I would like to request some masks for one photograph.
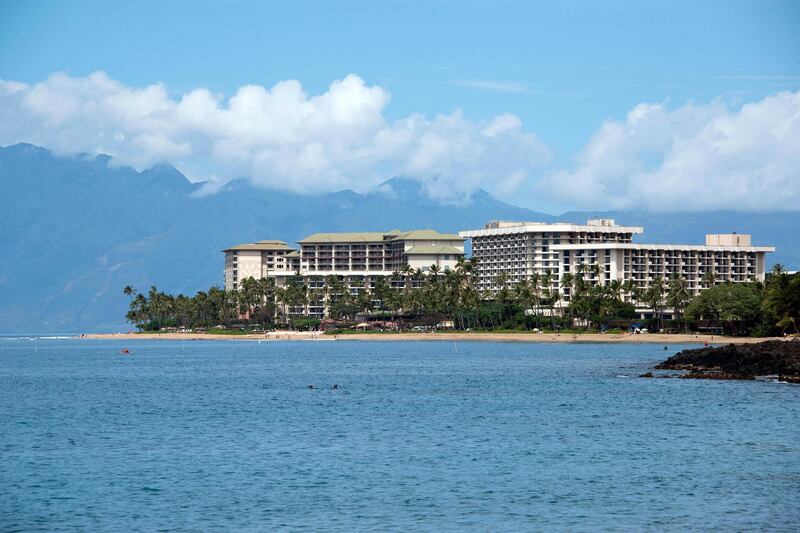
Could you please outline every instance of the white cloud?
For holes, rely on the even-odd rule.
[[[140,168],[168,161],[201,180],[210,176],[247,177],[257,184],[304,193],[351,188],[363,191],[394,175],[403,174],[419,179],[431,195],[444,201],[463,201],[479,186],[511,192],[549,158],[549,151],[537,137],[524,131],[520,119],[507,113],[479,123],[466,119],[460,111],[431,118],[415,114],[393,122],[383,116],[391,95],[380,86],[369,86],[355,74],[333,82],[323,94],[308,95],[297,80],[282,81],[271,88],[254,85],[241,86],[230,98],[199,88],[172,99],[163,83],[140,88],[129,87],[98,71],[86,77],[72,77],[61,72],[33,85],[0,80],[0,145],[28,142],[47,147],[59,154],[108,153],[123,163]]]
[[[527,93],[531,91],[525,84],[514,81],[493,80],[471,79],[463,79],[459,80],[452,80],[450,83],[454,85],[476,89],[500,93]]]
[[[648,208],[654,210],[688,210],[731,209],[746,210],[797,209],[800,204],[800,93],[784,92],[735,108],[718,101],[705,105],[689,104],[670,111],[665,104],[640,104],[631,110],[624,121],[610,121],[603,124],[577,156],[574,169],[555,173],[536,184],[539,191],[579,207],[592,208]]]
[[[204,193],[214,193],[227,178],[246,177],[256,184],[303,193],[323,192],[348,188],[366,192],[394,174],[417,178],[431,196],[444,202],[463,202],[479,187],[521,204],[536,198],[536,204],[598,209],[645,207],[656,210],[740,209],[745,210],[793,209],[800,205],[800,93],[783,92],[738,107],[721,100],[672,108],[665,103],[635,105],[623,120],[610,120],[600,126],[576,157],[573,168],[557,171],[544,169],[551,151],[512,114],[501,114],[483,121],[471,121],[459,110],[430,117],[415,113],[394,122],[385,118],[391,95],[382,87],[370,86],[354,74],[333,82],[324,93],[310,96],[296,80],[283,81],[270,88],[254,85],[241,86],[230,98],[199,88],[173,98],[162,83],[140,88],[127,86],[99,71],[84,78],[58,73],[35,85],[0,80],[0,145],[27,142],[47,147],[59,154],[106,153],[140,169],[162,161],[172,163],[196,180],[221,178],[203,188]]]

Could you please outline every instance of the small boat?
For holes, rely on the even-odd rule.
[[[131,352],[130,351],[128,348],[124,348],[120,350],[120,353],[126,355],[130,355]]]

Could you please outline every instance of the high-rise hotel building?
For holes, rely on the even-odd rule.
[[[615,225],[612,219],[592,219],[585,224],[495,221],[487,223],[483,229],[462,231],[458,234],[462,237],[470,238],[472,243],[472,255],[477,261],[477,285],[480,290],[494,292],[499,291],[498,278],[502,273],[507,277],[506,282],[512,285],[537,273],[541,278],[550,273],[552,278],[552,288],[557,290],[560,277],[560,249],[554,247],[562,245],[581,245],[589,243],[631,243],[633,234],[643,233],[643,227]]]
[[[514,222],[489,222],[483,229],[463,231],[458,235],[472,240],[473,255],[476,259],[480,288],[494,293],[500,289],[498,275],[504,274],[505,282],[512,285],[537,273],[542,277],[550,272],[552,280],[551,289],[560,291],[562,304],[570,299],[569,288],[560,287],[560,281],[565,273],[578,274],[579,270],[588,282],[606,284],[614,280],[622,282],[632,280],[640,290],[647,290],[655,279],[660,278],[666,281],[675,276],[685,278],[692,293],[696,294],[705,287],[703,279],[712,271],[715,283],[758,281],[764,281],[766,253],[774,252],[774,247],[752,246],[750,234],[727,234],[707,235],[705,245],[673,244],[645,244],[633,243],[633,235],[643,233],[643,227],[616,225],[612,219],[593,219],[582,225],[562,223]]]

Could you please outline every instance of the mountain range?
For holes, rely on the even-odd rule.
[[[705,233],[736,231],[753,235],[754,244],[777,246],[769,260],[796,270],[800,264],[800,212],[750,213],[723,211],[696,213],[660,213],[641,211],[571,212],[556,216],[510,205],[479,189],[466,205],[442,205],[427,197],[417,180],[395,176],[371,192],[361,194],[349,190],[317,195],[303,195],[255,187],[245,180],[233,180],[213,194],[204,194],[202,184],[193,183],[171,165],[159,165],[140,172],[107,156],[57,156],[46,150],[26,143],[0,148],[0,272],[0,333],[61,333],[128,330],[123,318],[128,304],[121,289],[128,284],[143,290],[154,284],[164,291],[191,294],[222,282],[223,249],[234,244],[272,238],[293,242],[315,231],[378,231],[392,229],[432,228],[450,232],[481,227],[490,219],[582,222],[593,216],[615,218],[619,223],[645,226],[640,242],[702,243]]]

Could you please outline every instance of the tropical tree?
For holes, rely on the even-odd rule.
[[[676,317],[683,322],[684,313],[686,306],[692,301],[692,294],[686,279],[679,275],[671,277],[668,285],[667,304],[672,307]]]
[[[800,325],[800,274],[788,275],[780,264],[776,264],[767,278],[764,290],[764,298],[762,304],[762,311],[771,318],[773,326],[779,328],[781,332],[797,332]]]
[[[662,277],[658,276],[651,283],[644,295],[644,300],[653,311],[654,315],[660,330],[663,326],[663,311],[665,300],[665,296],[667,291],[667,287]]]
[[[724,283],[703,291],[686,307],[686,317],[690,320],[708,320],[714,323],[719,323],[735,332],[743,332],[760,321],[762,314],[762,303],[763,289],[756,284],[748,283]]]
[[[717,281],[717,275],[714,269],[712,268],[705,271],[701,279],[701,281],[704,287],[709,288],[715,286]]]

